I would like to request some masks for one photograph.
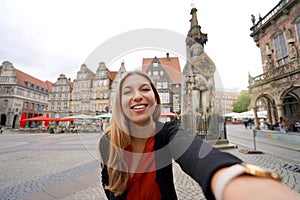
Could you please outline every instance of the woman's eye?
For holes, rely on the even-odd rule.
[[[124,90],[123,95],[127,95],[131,94],[131,91],[125,91]]]
[[[147,92],[151,90],[150,88],[143,88],[142,91]]]

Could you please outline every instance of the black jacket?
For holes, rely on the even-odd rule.
[[[175,160],[180,166],[182,170],[193,178],[201,187],[207,200],[215,199],[210,187],[210,181],[214,172],[221,168],[242,162],[240,159],[226,152],[222,152],[203,141],[190,136],[178,126],[171,122],[162,123],[160,122],[156,122],[157,132],[155,136],[154,151],[155,149],[155,159],[157,172],[156,173],[156,180],[160,188],[161,196],[163,200],[176,200],[177,198],[173,179],[172,160]],[[108,161],[109,147],[108,149],[109,142],[107,137],[101,140],[100,147],[100,154],[104,162],[104,163]],[[109,200],[121,200],[126,199],[126,192],[119,196],[115,197],[111,191],[105,190],[106,195]],[[102,168],[102,182],[103,186],[109,184],[109,179],[106,165],[104,164]]]

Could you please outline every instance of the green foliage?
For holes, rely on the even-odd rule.
[[[55,126],[50,126],[49,128],[49,132],[52,133],[54,133]]]
[[[241,113],[242,112],[248,111],[248,107],[250,103],[251,99],[251,97],[249,93],[250,92],[245,92],[243,93],[239,96],[235,102],[233,102],[233,112]]]

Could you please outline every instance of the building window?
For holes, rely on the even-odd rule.
[[[170,102],[169,99],[169,93],[159,93],[159,94],[161,101],[162,104],[168,104]]]
[[[95,112],[96,110],[96,104],[94,102],[92,105],[92,111]]]
[[[300,22],[296,24],[296,32],[298,36],[298,41],[300,41]]]
[[[154,64],[153,62],[153,67],[158,67],[158,63],[156,61]]]
[[[8,100],[4,100],[4,107],[8,107]]]
[[[288,54],[286,44],[285,38],[283,33],[274,38],[275,53],[277,62],[278,62],[278,65],[281,66],[287,63],[288,61]]]
[[[106,86],[109,84],[109,83],[107,79],[103,81],[105,82],[103,83],[105,87]]]
[[[163,76],[164,75],[164,71],[160,71],[160,76]]]
[[[108,92],[104,92],[104,98],[107,99],[108,97]]]
[[[158,71],[153,71],[153,76],[158,76]]]
[[[61,103],[59,101],[57,104],[57,110],[61,110]]]
[[[158,89],[161,89],[162,87],[162,82],[157,82],[156,84]]]
[[[164,89],[168,88],[168,82],[163,82],[163,89]]]
[[[98,105],[98,110],[101,111],[103,110],[103,105],[101,104]]]

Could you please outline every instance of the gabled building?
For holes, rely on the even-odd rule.
[[[91,108],[92,115],[98,115],[106,113],[109,111],[110,96],[110,92],[109,88],[112,81],[111,74],[107,68],[104,62],[100,62],[96,72],[96,75],[92,81],[91,94],[90,98]]]
[[[0,123],[8,128],[19,128],[21,124],[19,124],[21,117],[26,118],[37,117],[35,116],[43,115],[47,109],[48,105],[48,94],[52,87],[52,83],[48,81],[42,81],[13,67],[13,64],[5,60],[0,67]],[[26,126],[30,127],[32,126],[31,122],[27,122]]]
[[[61,74],[55,83],[53,83],[52,89],[49,94],[48,104],[48,108],[47,112],[51,118],[61,118],[69,116],[70,114],[71,96],[73,88],[73,83],[70,78],[68,78],[63,74]]]
[[[82,64],[80,68],[80,71],[77,72],[77,77],[74,81],[74,87],[73,85],[72,95],[71,110],[72,114],[70,115],[74,115],[83,114],[90,115],[92,111],[90,106],[91,100],[90,98],[91,94],[92,80],[94,79],[95,75],[86,65],[87,64]]]
[[[156,85],[161,99],[162,107],[162,112],[175,112],[178,114],[181,112],[180,107],[181,101],[180,103],[181,97],[181,72],[180,65],[178,57],[170,57],[168,52],[165,57],[159,58],[156,57],[152,58],[143,58],[142,69],[147,74],[152,78]]]
[[[118,71],[119,72],[110,72],[114,74],[114,76],[112,80],[113,80],[111,85],[110,88],[110,106],[114,105],[113,104],[114,99],[117,88],[119,84],[119,80],[122,78],[126,71],[125,65],[124,62],[122,62],[120,67]]]

